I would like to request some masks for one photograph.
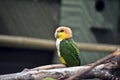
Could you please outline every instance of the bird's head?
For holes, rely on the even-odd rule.
[[[63,40],[68,39],[72,37],[72,31],[69,27],[61,26],[57,28],[55,32],[55,37],[56,39],[60,39]]]

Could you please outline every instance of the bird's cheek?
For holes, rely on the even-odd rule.
[[[65,34],[67,33],[62,32],[59,32],[58,35],[58,37],[60,37],[64,39],[64,37],[65,39],[67,35]]]
[[[58,34],[58,37],[62,37],[63,35],[62,31],[61,33],[60,31]]]

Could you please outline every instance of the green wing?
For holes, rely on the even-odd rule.
[[[60,53],[61,55],[65,60],[68,66],[79,66],[80,64],[79,51],[79,50],[76,44],[73,39],[68,39],[66,40],[62,40],[60,43]]]

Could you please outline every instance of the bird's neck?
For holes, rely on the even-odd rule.
[[[63,39],[58,39],[56,40],[56,44],[57,50],[59,47],[60,43],[62,40]]]
[[[72,38],[68,38],[70,39],[58,39],[56,40],[56,44],[57,48],[58,48],[61,41],[66,40],[72,40]]]
[[[65,39],[59,38],[55,41],[60,41],[67,40],[71,40],[73,38],[67,38]]]

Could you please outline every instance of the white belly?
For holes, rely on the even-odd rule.
[[[60,58],[60,48],[59,50],[60,46],[60,42],[63,41],[58,39],[56,40],[56,44],[58,55]]]

